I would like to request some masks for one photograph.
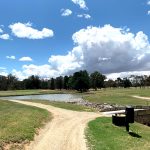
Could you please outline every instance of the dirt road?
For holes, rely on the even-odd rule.
[[[150,97],[146,97],[138,96],[134,95],[136,96],[132,96],[132,97],[140,99],[146,100],[150,101]]]
[[[62,109],[47,105],[29,102],[19,101],[14,101],[20,103],[27,105],[34,106],[46,109],[52,113],[54,118],[42,129],[40,131],[38,136],[36,136],[34,141],[30,143],[30,145],[26,147],[26,150],[87,150],[86,142],[85,138],[84,133],[87,123],[91,120],[95,119],[96,117],[100,117],[100,114],[89,112],[79,112]]]

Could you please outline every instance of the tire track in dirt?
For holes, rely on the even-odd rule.
[[[51,122],[47,123],[45,127],[39,131],[39,135],[36,135],[34,141],[32,141],[27,147],[26,145],[26,150],[87,150],[86,141],[84,134],[85,129],[88,122],[95,119],[96,118],[101,116],[100,114],[91,112],[80,112],[68,110],[63,109],[54,107],[53,106],[36,103],[23,101],[11,100],[14,102],[22,103],[22,104],[39,107],[47,110],[53,114],[53,118]]]

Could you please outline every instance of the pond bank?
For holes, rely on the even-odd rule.
[[[71,103],[85,106],[96,110],[96,111],[103,112],[110,111],[125,110],[126,106],[115,104],[111,104],[105,103],[101,104],[99,103],[89,102],[85,100],[81,100],[83,101],[79,101],[69,102],[67,103]],[[132,106],[136,109],[150,109],[150,106]]]

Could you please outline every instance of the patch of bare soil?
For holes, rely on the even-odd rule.
[[[134,95],[136,96],[132,96],[132,97],[145,100],[149,100],[150,102],[150,97],[146,97],[138,96]]]
[[[44,128],[40,130],[39,135],[35,135],[35,140],[25,147],[26,150],[87,150],[86,141],[84,134],[84,131],[88,122],[96,118],[101,116],[101,115],[97,113],[87,112],[79,112],[58,108],[51,106],[37,103],[20,101],[14,101],[20,103],[27,105],[34,106],[45,109],[49,111],[53,114],[53,118]]]

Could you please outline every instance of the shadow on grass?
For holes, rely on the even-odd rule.
[[[129,135],[133,137],[140,138],[141,138],[143,137],[134,132],[129,132]]]

